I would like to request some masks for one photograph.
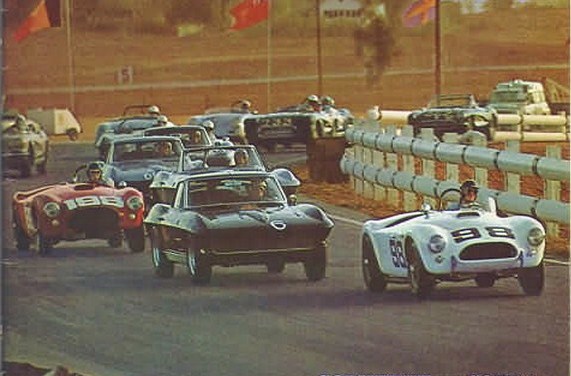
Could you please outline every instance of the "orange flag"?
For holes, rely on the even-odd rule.
[[[407,27],[414,27],[428,23],[430,20],[434,19],[435,15],[436,1],[434,0],[417,0],[408,7],[403,14],[403,24]]]
[[[233,18],[231,29],[236,30],[244,29],[263,21],[268,18],[269,10],[269,0],[244,0],[231,9],[230,13]]]
[[[26,38],[28,35],[46,28],[55,27],[61,27],[60,0],[41,0],[38,5],[19,26],[14,35],[16,42],[19,42]]]

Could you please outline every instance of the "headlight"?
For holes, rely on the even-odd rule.
[[[439,253],[445,248],[446,244],[446,240],[440,235],[436,234],[436,235],[431,236],[428,246],[430,250],[434,253]]]
[[[60,206],[58,203],[54,202],[49,202],[44,205],[43,210],[47,217],[52,218],[54,218],[58,216],[60,212]]]
[[[143,207],[144,203],[142,199],[140,197],[136,196],[133,196],[128,199],[127,199],[126,203],[128,208],[133,211],[137,211]]]
[[[538,227],[533,227],[529,232],[527,237],[528,243],[532,246],[538,246],[543,242],[545,238],[545,234],[542,229]]]

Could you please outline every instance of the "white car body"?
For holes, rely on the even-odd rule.
[[[369,263],[376,263],[381,281],[388,282],[396,282],[411,281],[411,262],[417,253],[421,264],[416,264],[416,269],[422,268],[430,283],[427,292],[414,291],[416,286],[412,282],[413,292],[421,297],[426,296],[437,281],[458,281],[473,278],[478,282],[479,275],[488,277],[491,282],[489,288],[497,278],[519,275],[522,269],[535,269],[540,287],[528,289],[522,285],[526,293],[534,295],[540,293],[543,286],[543,261],[545,245],[545,230],[540,222],[530,217],[522,216],[499,217],[496,213],[495,202],[491,199],[488,210],[478,205],[461,209],[440,211],[428,210],[400,214],[383,219],[366,221],[362,228],[363,268],[366,285],[372,290],[368,283],[366,274],[372,270],[374,275],[377,269],[367,269]],[[367,247],[372,248],[374,258],[365,256]]]

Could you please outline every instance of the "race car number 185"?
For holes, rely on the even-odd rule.
[[[102,205],[107,206],[113,206],[121,209],[124,205],[124,201],[121,197],[109,196],[85,196],[67,200],[64,201],[64,203],[70,211],[81,207],[98,206]]]

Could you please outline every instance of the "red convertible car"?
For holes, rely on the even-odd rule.
[[[144,214],[144,203],[142,193],[134,188],[126,187],[118,189],[103,183],[77,182],[77,173],[87,166],[80,166],[74,175],[73,184],[68,182],[40,187],[29,191],[15,193],[12,200],[13,224],[17,250],[29,250],[31,243],[35,241],[38,254],[43,255],[48,253],[56,243],[63,240],[70,241],[85,239],[106,239],[111,247],[119,247],[125,235],[131,252],[143,252],[145,243],[144,230],[142,223]]]

